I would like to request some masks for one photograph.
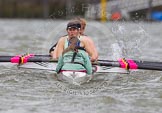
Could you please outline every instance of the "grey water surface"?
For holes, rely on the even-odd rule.
[[[0,63],[0,112],[3,113],[76,113],[140,113],[162,113],[162,71],[143,70],[133,71],[129,74],[119,74],[115,73],[99,74],[91,82],[78,86],[67,84],[56,80],[53,74],[47,71],[37,70],[18,69],[15,64],[7,63]],[[100,23],[96,21],[88,21],[85,33],[93,39],[99,53],[99,58],[102,59],[116,60],[123,57],[139,60],[156,61],[162,61],[162,31],[161,33],[162,23],[131,22],[114,22]],[[66,34],[66,27],[67,21],[59,20],[38,20],[0,19],[0,55],[16,55],[28,53],[43,54],[48,54],[49,49],[59,38],[61,36]]]

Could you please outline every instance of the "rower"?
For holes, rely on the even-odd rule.
[[[77,21],[72,21],[68,23],[67,28],[68,35],[66,37],[59,41],[56,47],[57,49],[58,47],[60,51],[58,52],[62,51],[58,61],[58,66],[57,64],[56,72],[59,73],[64,71],[81,72],[85,73],[89,75],[92,75],[92,65],[89,57],[85,49],[85,46],[82,40],[81,41],[79,37],[80,27],[80,23]],[[62,42],[64,43],[61,43]]]
[[[74,22],[75,20],[79,21],[79,22],[81,26],[80,27],[80,34],[79,38],[83,40],[87,48],[86,48],[89,55],[91,59],[91,61],[96,61],[98,58],[98,53],[94,43],[92,39],[89,37],[85,35],[84,34],[85,29],[86,25],[86,20],[82,18],[78,18],[80,17],[76,18],[75,18]],[[56,51],[58,50],[55,50],[57,43],[55,44],[51,47],[49,51],[50,55],[54,57],[55,58],[59,57],[58,56]],[[64,36],[60,37],[62,38],[68,36],[66,35]]]

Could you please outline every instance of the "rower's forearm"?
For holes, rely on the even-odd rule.
[[[91,52],[90,50],[91,57],[91,61],[96,61],[98,58],[98,53],[96,49],[94,48]]]
[[[53,59],[57,59],[60,58],[56,56],[58,55],[54,52],[51,52],[50,54]]]
[[[92,62],[97,61],[98,57],[98,55],[97,54],[93,54],[90,58]]]

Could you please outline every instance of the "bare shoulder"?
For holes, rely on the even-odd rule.
[[[91,37],[87,36],[82,36],[81,40],[84,42],[88,42],[93,43],[94,42]]]
[[[59,42],[64,42],[66,38],[66,36],[62,36],[59,40]]]

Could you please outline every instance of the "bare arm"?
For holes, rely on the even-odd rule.
[[[90,37],[85,36],[83,39],[83,41],[85,48],[87,52],[91,58],[91,61],[96,61],[98,58],[98,52],[93,41]]]
[[[93,41],[89,36],[87,39],[89,43],[89,44],[91,47],[92,54],[91,59],[91,61],[94,61],[98,59],[98,52],[95,45]]]
[[[65,37],[61,37],[58,42],[54,51],[52,54],[52,57],[55,59],[57,59],[61,56],[64,49]]]

